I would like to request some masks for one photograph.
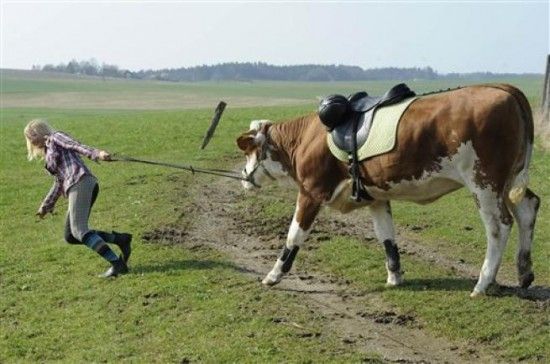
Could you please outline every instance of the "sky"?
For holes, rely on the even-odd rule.
[[[67,63],[71,60],[94,60],[131,70],[173,68],[228,62],[264,62],[277,65],[310,64],[336,64],[355,65],[364,68],[395,67],[431,67],[441,73],[459,72],[544,73],[547,56],[550,52],[549,0],[533,1],[421,1],[378,2],[371,1],[245,2],[113,1],[23,1],[1,0],[0,68],[30,69],[34,65]]]

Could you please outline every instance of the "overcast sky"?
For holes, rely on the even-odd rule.
[[[185,67],[226,62],[265,62],[278,65],[314,63],[357,65],[364,68],[387,67],[432,67],[440,73],[485,71],[500,72],[544,72],[549,46],[549,0],[536,1],[464,2],[438,1],[390,2],[184,2],[168,1],[155,3],[142,1],[123,2],[19,1],[1,0],[1,68],[29,69],[33,65],[66,63],[72,59],[86,60],[91,58],[131,70]]]

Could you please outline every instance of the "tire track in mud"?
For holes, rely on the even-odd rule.
[[[321,314],[326,320],[325,328],[338,337],[354,351],[370,354],[377,353],[387,362],[411,363],[456,363],[477,361],[488,362],[502,361],[479,347],[474,348],[463,342],[451,342],[444,338],[431,335],[411,316],[397,314],[375,294],[357,291],[349,282],[326,274],[304,269],[298,263],[279,285],[267,289],[285,291],[302,298],[309,309]],[[246,197],[238,184],[229,184],[224,181],[218,181],[211,184],[196,185],[196,200],[184,207],[185,215],[192,215],[192,219],[177,227],[161,227],[145,234],[142,239],[153,242],[161,240],[168,243],[182,245],[189,249],[212,248],[226,254],[241,271],[259,283],[272,266],[286,237],[286,231],[290,218],[274,223],[281,226],[281,231],[273,231],[273,224],[258,223],[253,216],[244,219],[242,212],[236,210],[235,203]],[[304,249],[314,249],[332,231],[340,231],[344,228],[347,234],[375,241],[371,220],[351,215],[330,215],[330,220],[322,213]],[[298,325],[281,318],[274,319],[274,323],[292,325],[305,330],[302,336],[313,339],[322,333],[312,333]],[[405,251],[413,251],[418,255],[426,253],[413,244],[400,242]],[[458,272],[470,276],[475,273],[473,267],[463,267],[459,264],[456,268]]]

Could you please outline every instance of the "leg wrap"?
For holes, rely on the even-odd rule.
[[[83,239],[84,244],[88,247],[93,250],[101,256],[106,260],[110,262],[117,261],[119,258],[109,247],[97,233],[91,231],[86,233]]]
[[[388,269],[393,272],[399,272],[400,268],[400,258],[397,246],[393,241],[388,239],[383,242],[387,259]]]
[[[95,232],[106,242],[109,243],[116,243],[115,236],[115,234],[114,233],[110,233],[103,231],[96,230]]]
[[[288,249],[285,245],[279,257],[279,259],[283,261],[283,265],[281,269],[283,273],[287,273],[291,268],[296,255],[299,249],[299,246],[295,246],[291,249]]]

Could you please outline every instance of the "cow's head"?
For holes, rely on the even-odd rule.
[[[273,159],[274,149],[270,143],[269,132],[272,123],[267,120],[253,120],[250,125],[250,130],[237,138],[237,145],[244,153],[247,160],[246,165],[242,173],[244,177],[249,181],[242,181],[244,189],[250,189],[254,187],[259,187],[267,181],[276,179],[282,176],[286,176],[281,164],[279,161]]]

